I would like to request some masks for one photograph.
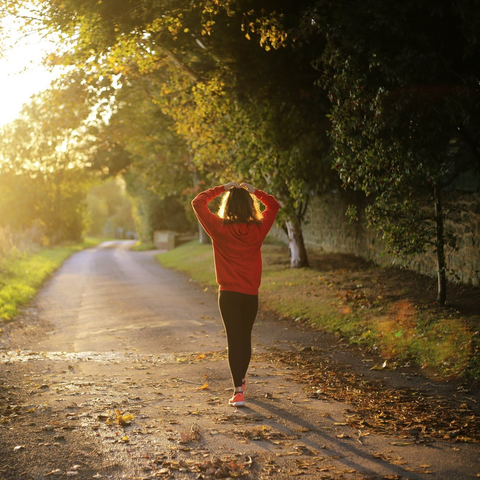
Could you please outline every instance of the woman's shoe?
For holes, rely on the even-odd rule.
[[[229,401],[229,405],[233,406],[234,407],[241,407],[245,405],[245,400],[244,393],[242,392],[238,392],[234,394],[234,395]]]

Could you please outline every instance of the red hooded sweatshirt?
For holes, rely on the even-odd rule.
[[[262,214],[263,219],[260,224],[235,223],[229,224],[224,224],[222,219],[210,211],[207,204],[215,198],[225,192],[224,186],[218,186],[200,193],[192,202],[192,206],[201,224],[212,239],[213,243],[216,277],[221,291],[231,291],[253,295],[258,295],[258,291],[261,281],[262,267],[261,248],[263,241],[273,224],[280,206],[275,198],[256,188],[254,194],[266,207]]]

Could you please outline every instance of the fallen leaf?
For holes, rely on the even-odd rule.
[[[382,370],[386,368],[387,366],[387,360],[385,360],[382,365],[375,364],[370,370]]]
[[[129,425],[133,422],[134,418],[134,416],[130,414],[122,414],[120,410],[116,409],[118,410],[115,410],[116,416],[116,421],[117,421],[119,425]]]
[[[56,469],[44,475],[45,476],[58,475],[62,475],[62,471],[60,469]]]

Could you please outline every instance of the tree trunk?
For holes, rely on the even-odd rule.
[[[202,225],[198,221],[199,233],[199,243],[202,244],[210,244],[211,242],[211,240],[207,233],[205,231]]]
[[[297,219],[288,219],[285,223],[287,228],[289,243],[290,255],[291,253],[290,262],[290,268],[296,268],[307,267],[309,266],[307,254],[304,242],[302,230],[300,225]]]
[[[435,212],[436,232],[436,243],[437,265],[438,288],[437,295],[437,302],[440,306],[444,306],[446,301],[446,269],[445,250],[444,227],[444,221],[443,208],[440,188],[435,186],[434,191]]]
[[[202,244],[210,244],[211,240],[207,233],[205,231],[203,227],[200,222],[198,222],[199,236],[199,243]],[[199,180],[198,182],[198,176],[197,171],[195,168],[193,171],[193,183],[195,191],[196,192],[197,192]],[[193,165],[193,161],[191,151],[189,155],[189,160],[192,165]]]

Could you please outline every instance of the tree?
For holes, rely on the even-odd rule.
[[[189,153],[185,144],[172,129],[173,123],[152,100],[149,90],[151,83],[148,78],[140,77],[126,84],[116,92],[115,102],[112,106],[113,111],[107,123],[93,128],[91,132],[94,138],[92,148],[94,155],[91,164],[92,169],[110,175],[122,174],[127,183],[127,188],[133,199],[136,215],[136,223],[142,240],[151,242],[152,232],[157,229],[170,229],[180,232],[191,229],[193,214],[189,218],[185,211],[191,212],[190,201],[193,190],[194,168]]]
[[[309,32],[327,40],[327,46],[319,63],[325,71],[324,82],[332,102],[332,135],[336,167],[345,185],[364,191],[369,199],[366,215],[369,224],[382,232],[388,250],[397,255],[421,254],[431,245],[437,254],[438,303],[444,305],[446,298],[446,273],[445,250],[447,245],[455,246],[453,234],[444,226],[448,211],[444,205],[444,191],[461,173],[480,166],[480,139],[478,135],[480,97],[478,91],[480,50],[474,32],[480,25],[480,16],[469,2],[460,3],[447,0],[420,3],[412,1],[379,3],[372,0],[360,3],[349,1],[336,4],[322,0],[311,10]]]
[[[160,196],[150,189],[144,183],[144,177],[136,174],[135,170],[129,170],[125,175],[127,190],[132,199],[133,207],[134,205],[133,214],[137,232],[141,241],[145,243],[152,243],[153,239],[153,235],[156,230],[168,230],[181,233],[190,231],[192,228],[192,222],[188,219],[184,205],[173,195]]]
[[[314,87],[315,72],[310,65],[311,47],[294,47],[267,52],[258,45],[245,39],[242,30],[243,15],[228,10],[224,14],[218,12],[210,36],[200,43],[210,57],[212,65],[202,80],[192,84],[191,78],[173,76],[167,84],[160,80],[156,100],[174,119],[177,132],[193,150],[193,162],[201,169],[224,181],[241,176],[262,188],[266,188],[278,197],[283,208],[280,218],[288,231],[292,267],[308,266],[308,260],[302,234],[301,225],[310,199],[314,194],[331,188],[335,177],[330,168],[329,146],[326,134],[329,125],[326,116],[328,101],[321,91]]]
[[[289,233],[291,252],[291,266],[309,265],[301,232],[301,224],[309,200],[313,194],[329,186],[329,168],[328,143],[324,133],[329,125],[324,116],[329,102],[312,84],[317,74],[310,64],[312,45],[298,43],[294,49],[283,48],[289,26],[283,24],[291,17],[296,23],[301,16],[302,4],[259,2],[208,1],[197,5],[190,2],[150,1],[139,4],[106,0],[102,2],[65,0],[60,10],[55,3],[38,0],[42,15],[38,22],[69,37],[75,31],[76,41],[68,40],[73,48],[59,53],[54,60],[82,68],[89,75],[100,77],[120,75],[116,80],[122,87],[137,80],[139,75],[150,78],[153,87],[152,98],[173,121],[176,133],[187,145],[193,163],[200,174],[221,182],[239,174],[261,187],[265,185],[282,201],[284,222]],[[259,44],[247,40],[250,34],[259,34]]]
[[[111,178],[92,187],[87,196],[87,210],[89,229],[89,235],[100,236],[105,235],[105,231],[108,226],[113,230],[120,228],[124,231],[129,231],[133,232],[135,229],[132,214],[132,204],[125,190],[125,183],[119,178]]]
[[[38,95],[24,107],[19,118],[3,128],[0,137],[0,174],[5,186],[2,204],[7,213],[2,220],[20,229],[27,228],[39,221],[49,242],[54,244],[67,240],[80,240],[84,229],[85,197],[89,182],[87,175],[84,169],[86,158],[83,148],[84,130],[82,133],[82,125],[89,113],[88,103],[81,86],[77,82],[78,76],[72,74],[70,83],[66,82]]]

